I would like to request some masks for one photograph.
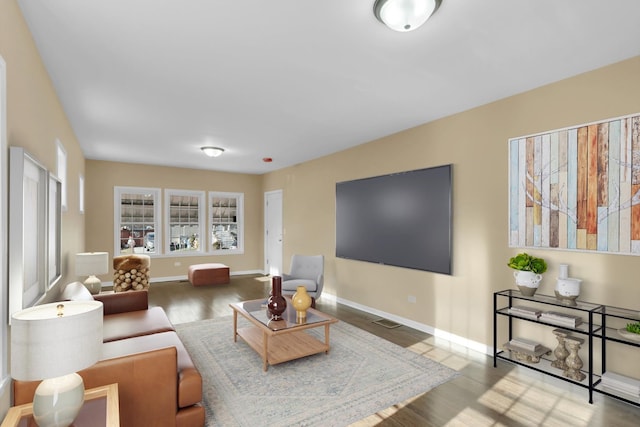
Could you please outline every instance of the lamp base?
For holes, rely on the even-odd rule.
[[[102,287],[101,280],[94,275],[90,275],[84,282],[85,287],[89,290],[92,295],[99,294],[101,290]]]
[[[33,412],[35,421],[39,427],[66,427],[71,425],[77,416],[84,402],[84,384],[82,378],[76,373],[72,373],[64,376],[43,380],[37,388],[34,396],[33,405]]]

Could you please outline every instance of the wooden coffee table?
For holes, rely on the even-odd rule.
[[[238,335],[263,358],[263,370],[267,371],[269,365],[273,365],[324,352],[328,353],[330,348],[329,339],[329,326],[339,321],[319,311],[311,308],[307,310],[306,320],[300,323],[296,322],[296,314],[289,299],[287,301],[288,305],[282,316],[282,320],[272,321],[267,311],[265,299],[261,299],[229,304],[233,311],[234,342],[237,342]],[[305,329],[324,327],[324,342],[308,334]],[[248,320],[252,325],[238,329],[238,314]]]

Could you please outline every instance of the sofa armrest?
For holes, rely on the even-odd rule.
[[[103,293],[92,296],[94,299],[103,303],[104,309],[104,315],[116,314],[121,313],[148,309],[148,290],[140,290],[138,291],[132,291],[112,293]]]
[[[108,360],[104,360],[78,373],[84,380],[85,389],[93,388],[118,382],[118,388],[121,426],[165,426],[174,425],[177,412],[177,350],[170,347]],[[36,386],[40,383],[36,381],[25,382],[20,381],[13,381],[14,405],[32,402]]]
[[[78,282],[73,282],[66,285],[60,296],[60,301],[88,301],[95,300],[103,303],[103,314],[107,315],[148,309],[148,294],[147,290],[121,292],[117,293],[104,293],[92,295],[82,283]]]

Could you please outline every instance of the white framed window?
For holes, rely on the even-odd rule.
[[[48,254],[47,258],[48,280],[48,288],[52,287],[62,276],[61,263],[61,182],[51,173],[49,173],[48,182],[48,195],[47,199],[48,207],[47,222],[48,220],[47,231],[48,235],[47,240],[47,248]]]
[[[219,254],[236,254],[244,252],[243,213],[244,197],[244,193],[214,192],[209,192],[209,247],[212,252]]]
[[[84,214],[84,208],[85,186],[84,177],[83,175],[79,175],[79,192],[78,190],[79,198],[79,212],[80,214]]]
[[[7,244],[3,243],[9,239],[3,236],[8,236],[7,213],[11,208],[8,204],[9,199],[8,192],[8,183],[9,173],[7,173],[9,162],[9,150],[7,144],[6,101],[6,64],[1,54],[0,56],[0,169],[3,171],[0,174],[0,203],[1,207],[0,218],[0,234],[5,239],[0,246],[0,292],[2,292],[3,298],[10,297],[9,289],[7,260],[9,256]],[[9,396],[10,380],[8,365],[9,353],[8,336],[8,319],[9,315],[8,310],[9,304],[5,302],[0,307],[0,396]]]
[[[61,198],[62,210],[65,211],[67,210],[67,181],[66,177],[67,173],[67,153],[59,139],[56,139],[56,167],[57,165],[56,175],[61,184]]]
[[[152,255],[161,253],[158,243],[162,241],[160,224],[161,214],[160,209],[161,193],[160,189],[154,188],[124,187],[114,187],[114,207],[115,243],[114,254],[118,255],[135,253]]]
[[[201,191],[178,190],[165,189],[165,229],[167,234],[165,240],[165,253],[170,254],[201,253],[206,249],[205,239],[205,193]]]

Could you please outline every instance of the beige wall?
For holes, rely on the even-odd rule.
[[[67,179],[68,209],[62,213],[62,272],[64,276],[59,283],[75,280],[74,261],[75,254],[84,250],[84,216],[79,213],[78,187],[79,175],[84,173],[84,158],[78,142],[60,103],[18,6],[14,0],[0,0],[0,53],[6,62],[7,70],[7,140],[9,146],[22,146],[49,170],[56,173],[56,139],[60,140],[67,152]],[[55,289],[49,294],[56,295]]]
[[[73,276],[74,255],[84,249],[84,216],[79,214],[78,203],[78,175],[84,171],[84,159],[77,140],[68,122],[44,67],[29,31],[15,0],[0,0],[0,54],[6,63],[7,111],[7,146],[20,146],[24,148],[40,161],[46,167],[55,172],[56,138],[61,141],[67,151],[68,210],[62,213],[62,243],[61,250],[63,278],[50,291],[44,300],[54,299],[60,285],[76,278]],[[6,321],[3,315],[2,340],[0,344],[3,376],[9,358]],[[4,416],[10,404],[9,382],[3,382],[0,387],[0,417]],[[5,277],[2,283],[0,302],[6,306],[8,299],[8,287]],[[0,166],[0,171],[6,179],[8,174],[5,168]],[[3,234],[0,238],[7,240],[9,236]],[[3,154],[8,160],[8,149]],[[6,210],[7,206],[3,203],[2,209]]]
[[[232,272],[263,271],[263,196],[261,190],[261,176],[210,171],[91,160],[86,161],[86,229],[86,247],[88,251],[108,251],[113,258],[114,244],[114,186],[125,186],[166,189],[233,192],[244,193],[244,217],[245,247],[244,254],[235,255],[169,256],[165,255],[153,256],[151,263],[151,280],[167,277],[187,276],[188,265],[206,262],[219,262],[228,265]],[[110,274],[100,277],[106,281],[112,281]],[[163,228],[163,237],[168,232]],[[164,218],[164,204],[162,210]]]
[[[349,150],[265,175],[264,190],[284,189],[284,260],[294,253],[323,253],[326,257],[326,293],[430,326],[476,342],[492,345],[492,292],[513,287],[512,271],[505,264],[519,250],[508,247],[507,231],[508,169],[507,142],[509,138],[640,112],[640,56],[626,61],[420,126]],[[445,164],[453,164],[454,195],[453,252],[453,276],[444,275],[335,258],[335,182]],[[552,294],[559,263],[569,263],[571,276],[584,279],[582,297],[587,300],[640,309],[640,287],[637,283],[640,258],[620,255],[602,255],[564,251],[530,250],[529,252],[547,259],[550,267],[541,285],[540,293]],[[408,294],[417,296],[417,304],[407,303]]]

